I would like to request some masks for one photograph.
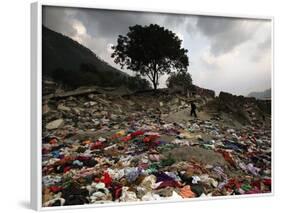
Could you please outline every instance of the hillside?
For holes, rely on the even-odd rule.
[[[43,79],[48,80],[52,80],[63,83],[71,88],[75,88],[83,86],[118,86],[122,85],[132,89],[142,89],[141,87],[146,87],[150,85],[143,80],[137,79],[111,66],[97,57],[95,53],[77,42],[68,37],[47,28],[43,26],[42,35],[42,59]]]
[[[248,97],[255,97],[257,99],[267,99],[271,98],[271,89],[267,89],[267,90],[260,92],[252,92],[248,94]]]

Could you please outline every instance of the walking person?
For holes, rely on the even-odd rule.
[[[191,101],[191,107],[190,116],[193,116],[193,114],[196,119],[197,117],[196,110],[196,106],[193,101],[192,103]]]

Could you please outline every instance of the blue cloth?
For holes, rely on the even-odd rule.
[[[54,150],[56,151],[52,151],[51,153],[54,158],[59,158],[60,156],[60,151],[58,150]]]

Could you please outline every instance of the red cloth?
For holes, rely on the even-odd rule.
[[[72,167],[68,166],[66,167],[65,167],[63,172],[65,173],[69,171],[71,168]]]
[[[157,135],[148,135],[150,136],[146,136],[143,140],[144,143],[147,143],[152,142],[159,138],[159,136]]]
[[[103,143],[101,141],[97,141],[92,144],[91,145],[91,149],[101,149],[103,147]]]
[[[258,181],[253,181],[251,184],[252,187],[254,188],[258,188],[260,191],[261,187],[261,181],[257,180]]]
[[[238,181],[239,180],[234,179],[229,179],[227,184],[224,186],[227,188],[231,188],[232,189],[237,188],[238,190],[241,186],[243,184]]]
[[[107,187],[112,183],[112,179],[108,173],[109,172],[104,172],[103,177],[101,180],[101,182],[105,183],[106,187]]]
[[[91,157],[85,156],[80,156],[76,157],[76,160],[83,161],[87,161],[91,160]]]
[[[145,134],[143,133],[145,132],[139,130],[137,131],[136,131],[130,134],[132,136],[130,137],[135,137],[141,135]]]
[[[271,186],[271,179],[264,179],[263,182],[266,186]]]
[[[64,188],[63,187],[57,186],[51,186],[49,187],[50,191],[51,191],[55,193],[60,191]]]
[[[122,138],[121,141],[126,142],[132,139],[133,138],[129,135],[127,136]]]
[[[112,190],[113,200],[116,200],[121,197],[122,193],[122,185],[118,185],[120,184],[116,185],[112,185],[110,188],[111,192]]]

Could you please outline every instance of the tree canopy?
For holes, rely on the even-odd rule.
[[[192,87],[192,79],[190,73],[182,71],[179,72],[171,74],[167,80],[166,83],[168,87],[169,88],[182,87],[184,89],[185,93],[187,89]]]
[[[180,47],[182,42],[175,33],[156,24],[151,24],[148,26],[137,25],[129,27],[129,31],[126,36],[120,35],[117,40],[117,45],[112,47],[114,51],[113,50],[112,56],[116,64],[120,64],[122,69],[126,68],[136,72],[143,76],[147,76],[152,83],[155,90],[159,83],[159,77],[164,74],[169,74],[174,71],[186,71],[189,64],[189,62],[187,54],[188,50]]]

